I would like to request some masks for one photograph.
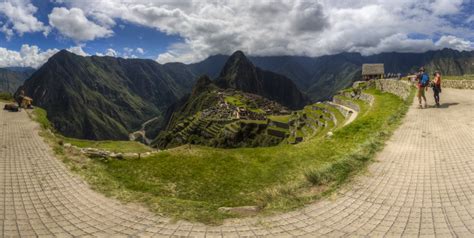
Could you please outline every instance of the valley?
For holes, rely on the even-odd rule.
[[[215,78],[203,74],[195,80],[186,78],[197,74],[182,64],[171,64],[173,69],[186,72],[189,76],[175,81],[171,75],[178,73],[155,62],[119,59],[108,57],[79,57],[66,52],[52,58],[24,84],[24,88],[38,96],[38,105],[46,106],[41,121],[51,130],[57,132],[58,136],[47,136],[59,157],[74,171],[81,175],[94,189],[124,201],[132,201],[144,204],[155,212],[176,218],[219,225],[225,218],[242,217],[238,214],[223,212],[223,208],[249,206],[258,208],[259,214],[272,214],[302,206],[331,193],[365,166],[388,138],[403,117],[413,96],[413,91],[407,86],[400,87],[408,97],[402,98],[382,90],[375,81],[358,83],[350,87],[336,86],[344,89],[330,94],[330,100],[313,101],[290,79],[285,76],[261,69],[238,50],[228,58]],[[121,125],[126,136],[154,147],[151,148],[133,141],[102,140],[97,137],[76,140],[62,131],[60,114],[49,115],[49,111],[72,106],[75,119],[84,120],[86,126],[93,129],[94,134],[114,132]],[[77,152],[77,148],[138,155],[129,157],[108,157],[106,153],[94,153],[94,158]],[[51,82],[45,75],[53,75],[61,83],[56,85],[66,94],[56,95],[50,92]],[[176,87],[157,87],[164,74],[175,83]],[[69,64],[86,64],[84,71],[71,71]],[[403,83],[407,80],[383,79],[389,85]],[[49,70],[59,71],[66,78],[60,78]],[[113,119],[116,124],[103,124],[107,118]],[[154,97],[169,98],[166,104]],[[97,77],[92,80],[83,80],[90,75]],[[134,124],[128,124],[126,118],[134,119]],[[74,107],[77,103],[87,107]],[[145,84],[137,91],[138,84]],[[92,117],[86,113],[97,113]],[[141,158],[140,153],[149,154]]]

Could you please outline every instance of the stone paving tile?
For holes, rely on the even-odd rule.
[[[132,236],[145,237],[291,237],[295,236],[310,237],[474,237],[474,91],[466,90],[444,89],[441,100],[449,105],[443,108],[410,109],[404,121],[368,170],[368,174],[357,178],[351,185],[339,191],[336,199],[319,201],[297,211],[265,218],[255,218],[227,221],[221,226],[213,227],[181,221],[173,222],[168,218],[157,216],[143,209],[126,205],[92,191],[83,180],[69,172],[61,162],[52,156],[52,151],[38,134],[38,125],[32,122],[24,112],[16,113],[0,112],[0,237],[54,236],[59,237],[128,237]]]

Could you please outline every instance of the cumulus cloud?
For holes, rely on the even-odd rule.
[[[25,33],[36,32],[43,32],[44,35],[48,35],[50,28],[37,19],[34,15],[37,11],[37,8],[27,0],[9,0],[0,2],[0,16],[4,16],[8,21],[1,23],[0,31],[4,33],[8,40],[14,35],[14,32],[21,36]]]
[[[108,49],[107,49],[104,55],[106,56],[117,57],[118,55],[117,51],[113,50],[115,49],[110,48]]]
[[[448,15],[457,13],[460,11],[463,0],[435,0],[431,5],[432,10],[434,14],[439,15]]]
[[[36,45],[23,44],[19,51],[12,50],[0,47],[0,67],[27,67],[38,68],[42,66],[49,58],[61,50],[54,48],[52,49],[42,50]],[[70,52],[82,56],[89,56],[89,54],[84,51],[81,44],[76,46],[72,46],[66,49]]]
[[[460,38],[459,38],[455,36],[450,35],[446,36],[442,36],[435,44],[438,48],[450,48],[455,49],[460,51],[464,51],[473,50],[474,46],[473,42]]]
[[[290,0],[252,1],[225,0],[219,1],[119,0],[98,1],[94,0],[56,0],[62,7],[55,7],[49,15],[49,24],[61,34],[79,43],[112,36],[114,27],[125,22],[155,29],[170,35],[180,36],[182,40],[169,46],[167,50],[155,58],[161,63],[175,61],[190,63],[217,54],[229,54],[236,50],[242,50],[251,55],[265,56],[276,55],[297,55],[316,56],[346,52],[358,52],[367,55],[389,51],[406,52],[420,52],[447,47],[460,50],[473,50],[474,32],[470,23],[474,22],[471,15],[462,20],[463,24],[457,24],[449,19],[458,17],[466,12],[465,7],[469,0],[433,0],[429,1],[407,0],[384,1],[380,0]],[[49,32],[49,28],[32,16],[38,10],[27,0],[8,0],[0,4],[0,14],[9,15],[5,18],[1,18],[0,29],[7,37],[34,31]],[[110,49],[96,54],[130,58],[145,54],[144,48],[129,48],[118,50]],[[80,45],[68,49],[76,54],[87,55]],[[19,13],[9,11],[10,6],[22,6]],[[422,35],[413,39],[413,35]]]
[[[113,31],[103,26],[97,24],[87,19],[82,10],[78,8],[73,8],[69,9],[62,7],[55,7],[52,11],[48,16],[50,25],[56,28],[61,34],[74,40],[79,42],[84,41],[93,40],[97,38],[109,37],[113,35]],[[95,16],[105,20],[104,14],[96,15]]]
[[[215,1],[178,1],[158,0],[152,1],[142,0],[130,1],[120,0],[98,1],[67,1],[69,7],[82,9],[84,13],[94,19],[116,19],[156,29],[168,34],[181,36],[184,41],[170,45],[167,51],[156,58],[160,62],[178,61],[183,62],[194,62],[215,54],[229,54],[238,49],[252,55],[298,55],[317,56],[348,51],[373,54],[385,51],[418,52],[430,49],[436,49],[446,45],[458,49],[466,49],[467,44],[472,50],[472,43],[468,40],[474,38],[472,29],[455,26],[442,16],[457,14],[462,10],[463,0],[440,0],[428,1],[406,0],[391,1],[371,0],[316,0],[312,1],[304,0],[244,1],[231,0]],[[454,43],[446,38],[440,43],[430,40],[440,35],[453,36],[460,40]],[[412,39],[408,37],[413,33],[426,35],[428,39]]]
[[[60,50],[54,49],[49,49],[45,51],[41,51],[39,47],[35,45],[24,44],[21,47],[20,51],[16,51],[7,49],[0,46],[0,67],[9,67],[13,66],[28,67],[38,68],[43,64],[53,55]]]
[[[83,50],[81,45],[77,45],[79,46],[74,46],[70,47],[67,49],[65,49],[72,53],[82,56],[88,56],[90,55]]]

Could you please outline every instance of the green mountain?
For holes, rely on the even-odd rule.
[[[94,139],[128,139],[129,133],[140,128],[142,123],[152,118],[161,117],[169,106],[185,95],[194,77],[183,64],[161,65],[152,60],[115,58],[111,57],[82,57],[63,50],[52,57],[24,83],[23,88],[34,100],[34,104],[44,108],[48,113],[48,117],[58,131],[67,136],[79,138]]]
[[[267,133],[267,117],[274,114],[285,114],[289,113],[288,109],[281,105],[285,105],[291,108],[303,108],[308,101],[296,87],[291,80],[283,76],[257,68],[249,61],[241,51],[236,51],[227,61],[217,79],[213,81],[206,75],[199,77],[190,95],[168,109],[166,131],[161,132],[152,144],[161,148],[165,148],[187,143],[201,144],[222,147],[263,146],[275,145],[285,137],[272,136]]]
[[[0,68],[0,92],[5,92],[13,94],[24,82],[34,71],[34,69],[30,68],[15,67],[13,68]]]
[[[237,51],[228,59],[215,83],[222,88],[229,88],[248,93],[256,94],[277,102],[292,109],[296,109],[304,107],[308,102],[305,96],[301,93],[293,82],[285,76],[268,71],[263,70],[255,66],[241,51]]]
[[[396,73],[406,74],[417,71],[415,70],[421,66],[425,66],[429,71],[439,70],[443,75],[453,75],[474,74],[474,51],[464,51],[462,52],[450,49],[444,49],[442,50],[430,51],[423,53],[398,53],[394,52],[384,53],[368,56],[363,56],[358,53],[343,53],[318,57],[292,56],[277,56],[249,57],[250,61],[259,68],[283,75],[292,80],[301,91],[309,96],[314,101],[318,101],[328,99],[338,91],[349,86],[355,81],[361,79],[361,66],[365,63],[384,63],[386,73]],[[219,76],[219,71],[224,65],[229,56],[221,55],[216,55],[208,58],[198,63],[187,65],[196,75],[207,74],[214,78]]]
[[[225,89],[219,86],[207,76],[205,75],[199,78],[190,95],[184,98],[170,108],[167,118],[168,123],[166,127],[152,143],[153,147],[166,148],[173,147],[188,143],[227,148],[232,147],[245,147],[266,146],[275,145],[282,141],[283,137],[277,137],[266,134],[267,124],[267,116],[271,113],[280,113],[284,112],[288,113],[288,109],[275,102],[258,95],[244,92],[230,88]]]

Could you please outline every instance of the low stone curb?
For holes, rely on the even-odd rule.
[[[155,151],[140,153],[118,153],[110,151],[97,149],[98,148],[88,148],[90,147],[83,148],[73,145],[69,143],[65,143],[63,146],[64,148],[71,149],[84,155],[90,158],[102,158],[107,159],[105,158],[118,159],[137,159],[150,157],[150,156],[158,154],[160,152],[159,150]]]
[[[463,89],[474,89],[474,80],[443,80],[442,83],[442,87],[448,88]]]

